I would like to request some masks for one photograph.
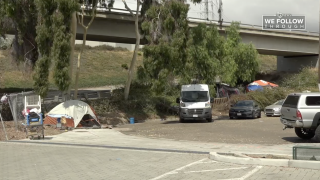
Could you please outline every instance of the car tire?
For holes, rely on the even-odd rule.
[[[273,115],[266,115],[267,117],[271,117]]]
[[[320,126],[319,124],[315,131],[315,137],[314,135],[316,142],[320,143]]]
[[[207,121],[209,122],[213,122],[212,116],[211,118],[208,118]]]
[[[253,111],[252,114],[252,119],[256,119],[257,117],[256,112]]]
[[[229,119],[234,119],[234,117],[230,116],[229,115]]]
[[[261,111],[258,116],[258,118],[261,118]]]
[[[309,130],[308,130],[301,128],[296,127],[295,130],[296,135],[300,138],[302,139],[306,139],[306,140],[308,139],[312,139],[315,135],[315,131]],[[320,131],[319,129],[318,131]]]
[[[183,118],[179,118],[179,122],[182,123],[184,123],[184,119]]]

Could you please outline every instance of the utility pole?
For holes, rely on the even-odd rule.
[[[209,16],[208,13],[209,15],[208,6],[208,1],[210,0],[205,0],[205,14],[206,18],[204,19],[209,20]]]
[[[218,11],[219,15],[219,22],[218,20],[219,24],[220,29],[222,29],[222,21],[223,23],[222,14],[222,0],[219,0],[219,7]]]
[[[211,17],[212,15],[211,19],[213,22],[214,18],[214,5],[213,0],[211,2]]]

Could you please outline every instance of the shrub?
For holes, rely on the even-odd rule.
[[[152,114],[165,115],[174,114],[173,105],[175,105],[175,98],[179,95],[172,92],[173,96],[157,95],[151,91],[151,86],[137,83],[138,82],[133,82],[130,88],[130,93],[129,98],[126,102],[124,99],[124,88],[114,90],[111,99],[100,99],[87,102],[95,109],[95,110],[98,115],[102,115],[108,112],[121,112],[127,114],[127,116],[135,114],[143,114],[147,117]]]
[[[126,64],[122,64],[121,67],[126,70],[128,70],[128,65]]]
[[[231,97],[228,103],[229,103],[229,105],[233,104],[241,100],[255,100],[263,110],[266,106],[267,106],[272,104],[279,100],[286,98],[287,95],[295,91],[290,89],[281,87],[276,87],[278,88],[274,88],[270,89],[266,88],[262,91],[252,91],[246,94],[235,95],[231,96]]]
[[[75,44],[75,45],[74,49],[77,51],[80,51],[81,50],[82,44]],[[93,48],[94,47],[88,46],[90,45],[85,45],[84,50],[89,50]]]
[[[302,69],[301,72],[292,75],[284,79],[280,85],[283,87],[285,87],[296,90],[297,91],[309,90],[313,90],[318,88],[318,75],[317,70],[316,68],[312,68],[306,67]]]
[[[4,121],[10,121],[14,120],[12,114],[9,104],[2,104],[2,108],[0,110],[1,110],[0,112],[2,117]]]

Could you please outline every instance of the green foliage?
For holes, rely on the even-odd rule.
[[[33,66],[38,58],[37,45],[35,41],[36,33],[35,29],[37,22],[37,14],[35,5],[34,0],[14,0],[16,1],[10,0],[0,0],[0,36],[4,36],[6,34],[10,33],[15,35],[13,43],[13,60],[18,63],[26,61]]]
[[[293,91],[287,88],[279,87],[275,88],[269,89],[265,88],[263,91],[252,91],[246,94],[236,95],[231,96],[230,100],[230,104],[233,104],[241,100],[254,100],[259,104],[260,108],[264,109],[265,107],[270,105],[281,99],[285,99],[287,95],[293,92]]]
[[[233,58],[230,58],[230,56],[225,48],[226,44],[224,38],[220,36],[217,28],[215,25],[208,27],[204,24],[200,24],[191,30],[189,43],[188,44],[188,50],[189,52],[188,61],[185,72],[184,77],[188,79],[195,78],[200,79],[203,83],[210,84],[214,84],[215,78],[217,76],[221,76],[224,82],[232,84],[233,80],[233,76],[237,67]]]
[[[227,39],[225,45],[225,49],[227,53],[227,57],[231,60],[232,59],[235,61],[236,65],[235,71],[232,78],[230,78],[230,84],[233,85],[235,84],[237,80],[245,81],[249,81],[254,80],[256,74],[259,70],[259,64],[258,53],[252,44],[247,44],[241,43],[241,38],[239,34],[239,23],[237,22],[233,22],[227,31]]]
[[[179,89],[174,90],[178,94],[174,94],[170,96],[162,94],[155,94],[152,89],[150,85],[145,85],[137,82],[133,82],[131,86],[130,93],[131,95],[127,101],[124,101],[124,88],[120,89],[114,90],[111,99],[101,99],[88,102],[95,110],[98,115],[101,116],[110,112],[114,112],[118,114],[123,113],[125,114],[127,118],[134,116],[134,117],[138,117],[146,119],[148,118],[152,118],[152,115],[160,116],[162,117],[168,115],[174,115],[173,105],[174,106],[176,105],[175,100],[178,95],[179,97]]]
[[[121,67],[126,70],[128,70],[128,65],[126,64],[122,64]]]
[[[38,60],[36,64],[35,70],[33,75],[35,92],[37,92],[41,97],[45,97],[49,88],[49,80],[48,82],[49,74],[49,70],[51,63],[51,47],[53,43],[53,30],[51,26],[53,23],[51,18],[55,12],[58,4],[50,0],[36,0],[35,2],[40,18],[37,20],[39,21],[36,30],[37,34],[36,41],[38,45],[38,50],[40,55]]]
[[[57,10],[53,17],[53,32],[54,32],[53,36],[52,57],[55,63],[54,74],[55,85],[56,84],[60,91],[66,91],[71,83],[71,78],[69,74],[70,55],[71,55],[70,39],[72,35],[70,25],[71,25],[72,13],[79,9],[79,5],[77,0],[56,0],[58,4]]]
[[[69,75],[69,60],[71,51],[70,42],[71,34],[71,30],[70,26],[72,13],[79,9],[79,5],[77,0],[36,0],[35,2],[36,4],[39,18],[38,22],[38,26],[36,28],[37,32],[37,36],[36,40],[38,44],[39,48],[40,57],[37,63],[33,78],[35,91],[41,95],[39,96],[45,97],[47,93],[49,86],[49,69],[51,64],[51,60],[55,61],[54,62],[54,79],[56,84],[60,91],[64,91],[67,90],[71,83],[71,78]]]
[[[144,58],[143,67],[138,67],[138,76],[141,80],[150,82],[152,85],[152,89],[159,93],[165,90],[167,86],[169,86],[170,79],[168,79],[180,74],[183,72],[184,65],[187,59],[187,51],[188,29],[187,14],[189,9],[188,5],[181,1],[175,0],[171,1],[164,1],[162,5],[154,5],[149,8],[146,13],[146,19],[142,24],[142,28],[146,35],[148,42],[143,48]]]

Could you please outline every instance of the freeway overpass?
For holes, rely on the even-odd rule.
[[[261,54],[278,56],[278,71],[297,71],[302,66],[315,66],[318,58],[319,44],[319,34],[317,33],[293,31],[269,30],[264,30],[260,27],[249,25],[245,25],[241,24],[240,35],[244,43],[253,43],[259,53]],[[88,31],[87,40],[95,41],[99,41],[120,43],[135,44],[135,34],[133,17],[128,13],[114,12],[110,12],[99,12]],[[189,26],[194,27],[201,23],[206,23],[209,25],[212,23],[203,21],[189,19]],[[82,40],[83,31],[82,27],[78,25],[77,34],[77,39]],[[225,36],[225,28],[231,25],[225,23],[220,31],[219,29],[220,34]],[[83,22],[88,23],[90,17],[87,17]],[[141,45],[147,43],[141,38]]]
[[[266,55],[274,55],[278,57],[277,64],[278,71],[297,71],[303,66],[316,66],[319,52],[319,33],[292,31],[270,30],[264,30],[260,27],[252,25],[240,24],[240,35],[243,43],[253,43],[259,53]],[[135,44],[135,39],[134,19],[127,11],[126,13],[122,12],[107,11],[105,12],[98,12],[96,17],[88,31],[87,36],[87,40],[92,41],[109,42],[120,43]],[[195,20],[189,19],[189,25],[191,28],[196,26],[200,23],[206,23],[210,26],[211,22]],[[77,27],[77,40],[82,40],[83,36],[83,28],[79,25]],[[222,27],[219,31],[221,35],[226,36],[225,29],[230,26],[230,23],[224,23]],[[89,22],[90,17],[86,16],[84,20],[85,25]],[[146,43],[142,37],[141,41],[141,45]],[[217,23],[216,21],[211,23]]]

